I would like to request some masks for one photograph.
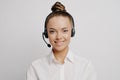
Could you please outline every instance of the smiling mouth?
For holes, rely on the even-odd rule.
[[[55,44],[59,46],[60,46],[65,42],[63,41],[55,41]]]

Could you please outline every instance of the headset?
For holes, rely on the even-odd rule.
[[[46,43],[49,48],[52,46],[45,41],[45,38],[47,38],[48,38],[48,36],[46,24],[45,24],[44,28],[44,32],[42,34],[43,39],[45,43]],[[75,35],[75,26],[73,17],[69,14],[69,15],[71,18],[72,23],[73,27],[71,31],[71,37],[74,37]],[[46,37],[44,38],[44,35]]]

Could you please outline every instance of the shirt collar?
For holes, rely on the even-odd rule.
[[[65,62],[68,61],[72,63],[74,62],[74,56],[72,51],[70,50],[69,50],[65,59]],[[57,63],[59,64],[55,58],[53,51],[51,51],[49,55],[49,60],[50,64],[54,63],[58,64]]]
[[[71,62],[74,62],[74,56],[72,51],[70,50],[69,50],[65,60],[67,59],[68,60]]]

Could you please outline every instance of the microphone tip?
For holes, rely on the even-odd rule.
[[[49,44],[46,45],[50,48],[52,46]]]

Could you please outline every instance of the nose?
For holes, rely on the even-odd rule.
[[[58,32],[56,36],[56,39],[61,39],[63,35],[62,36],[61,32]]]

